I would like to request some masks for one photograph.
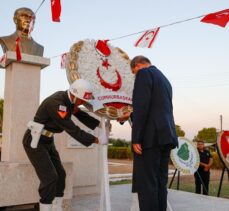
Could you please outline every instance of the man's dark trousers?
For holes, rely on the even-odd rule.
[[[170,155],[171,147],[162,147],[160,148],[152,148],[143,150],[142,155],[134,155],[134,172],[133,178],[135,181],[133,187],[133,192],[137,192],[139,200],[140,211],[166,211],[167,205],[167,193],[168,171],[168,164]]]
[[[199,194],[201,194],[201,188],[202,186],[203,193],[204,195],[208,195],[209,187],[210,172],[208,170],[207,172],[203,171],[198,171],[194,174],[195,178],[195,182],[196,190],[195,192]]]

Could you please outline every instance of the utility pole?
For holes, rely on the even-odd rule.
[[[222,115],[220,115],[220,131],[222,131],[222,123],[223,119]]]

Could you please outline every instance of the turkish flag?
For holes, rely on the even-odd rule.
[[[213,13],[206,15],[202,20],[201,18],[201,22],[209,23],[221,26],[221,27],[225,27],[227,24],[229,20],[229,9],[225,9],[227,10],[218,11],[220,12]]]
[[[159,31],[160,27],[150,30],[146,31],[137,41],[136,40],[135,47],[141,47],[145,48],[143,47],[151,48],[153,43],[154,42]]]
[[[52,21],[56,22],[60,22],[61,8],[61,0],[51,0],[51,4],[52,16]]]

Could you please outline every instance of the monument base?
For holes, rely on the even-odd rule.
[[[0,195],[0,207],[4,207],[11,206],[26,204],[38,203],[40,197],[39,197],[38,193],[39,181],[33,167],[30,163],[26,162],[21,163],[11,162],[0,162],[0,185],[2,192]],[[68,162],[63,164],[66,171],[66,186],[64,196],[65,201],[70,202],[72,195],[73,185],[72,181],[73,171],[73,167],[72,163]],[[66,203],[66,207],[65,211],[69,210],[70,203]]]

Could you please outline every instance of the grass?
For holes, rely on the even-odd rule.
[[[117,185],[130,184],[132,183],[132,180],[122,180],[120,181],[110,181],[110,183],[108,184],[113,185]]]
[[[214,196],[216,197],[218,193],[219,185],[219,181],[211,181],[209,185],[209,194],[210,196]],[[179,190],[186,191],[186,192],[190,192],[194,193],[195,191],[195,184],[193,183],[184,183],[180,182],[180,186]],[[229,198],[229,186],[228,181],[224,181],[222,185],[221,190],[220,197],[225,198]],[[178,183],[174,182],[171,188],[172,189],[177,189],[177,184]]]

